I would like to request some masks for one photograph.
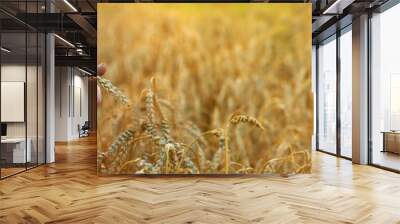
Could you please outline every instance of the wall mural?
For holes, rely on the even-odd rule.
[[[102,101],[98,107],[98,174],[252,174],[275,173],[286,174],[310,172],[311,166],[310,148],[313,129],[313,103],[311,83],[311,4],[267,4],[263,3],[245,4],[241,3],[163,4],[153,3],[125,4],[98,3],[98,61],[107,65],[106,75],[96,77],[102,92]]]

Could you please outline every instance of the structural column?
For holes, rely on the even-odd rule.
[[[55,45],[54,34],[48,33],[46,36],[46,163],[50,163],[55,162],[55,146],[54,142],[55,126]],[[51,1],[46,1],[46,12],[54,12],[54,7]]]
[[[353,97],[352,102],[352,159],[354,163],[361,164],[368,164],[368,29],[368,14],[364,14],[353,19],[352,30],[352,55],[352,71],[353,75],[352,82],[352,93]]]

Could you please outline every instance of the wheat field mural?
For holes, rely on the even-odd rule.
[[[98,107],[98,174],[255,174],[272,173],[289,174],[310,172],[311,166],[310,150],[313,127],[313,101],[311,87],[311,4],[240,4],[236,3],[170,4],[106,4],[98,4],[98,61],[107,64],[107,74],[97,78],[103,97]]]

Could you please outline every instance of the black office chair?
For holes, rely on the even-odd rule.
[[[80,127],[80,125],[78,125],[79,137],[79,138],[84,137],[90,136],[89,135],[90,125],[89,121],[85,121],[84,125]]]

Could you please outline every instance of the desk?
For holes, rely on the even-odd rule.
[[[6,139],[1,139],[1,150],[2,150],[1,154],[2,158],[7,162],[5,163],[12,163],[16,164],[21,163],[31,162],[31,145],[32,143],[30,138],[27,138],[27,142],[26,153],[25,150],[25,138],[4,138]]]
[[[398,154],[400,154],[400,132],[398,131],[385,131],[387,132],[382,132],[383,134],[383,151],[381,152],[390,152]]]

